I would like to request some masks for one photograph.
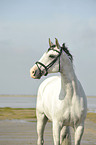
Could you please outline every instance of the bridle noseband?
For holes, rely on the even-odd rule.
[[[62,53],[62,47],[60,51],[60,52],[54,49],[50,48],[49,47],[48,51],[52,50],[58,52],[58,56],[50,63],[46,66],[42,63],[38,61],[35,63],[37,66],[39,70],[40,74],[41,77],[42,73],[42,72],[38,64],[39,64],[45,68],[46,72],[44,76],[46,76],[48,74],[48,70],[57,60],[59,57],[59,73],[60,71],[60,57]]]

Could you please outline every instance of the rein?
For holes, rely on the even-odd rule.
[[[35,63],[37,66],[39,70],[40,74],[41,77],[42,73],[42,72],[38,64],[39,64],[45,68],[46,72],[44,76],[46,76],[48,74],[48,70],[57,60],[59,57],[59,73],[60,71],[60,58],[62,51],[62,47],[60,51],[60,52],[54,49],[49,48],[48,51],[51,50],[58,52],[58,56],[50,63],[46,66],[42,63],[38,61]]]

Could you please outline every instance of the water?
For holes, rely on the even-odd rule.
[[[19,108],[36,108],[36,103],[37,97],[25,96],[0,96],[0,107],[4,107]],[[88,104],[88,112],[92,112],[96,113],[96,97],[89,97],[87,98]]]
[[[17,97],[19,96],[0,96],[0,107],[4,107],[19,108],[36,108],[36,99],[38,98],[34,97],[31,97],[29,96],[30,97],[26,96],[22,97],[24,96],[19,97],[21,96]]]
[[[87,98],[88,108],[88,112],[92,112],[96,113],[96,97],[89,97]]]

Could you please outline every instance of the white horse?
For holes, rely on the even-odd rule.
[[[84,130],[84,122],[86,117],[87,109],[87,102],[85,94],[83,89],[80,83],[75,74],[73,67],[73,58],[69,51],[65,46],[65,44],[63,44],[61,48],[60,46],[57,39],[55,39],[55,46],[49,39],[49,43],[50,47],[47,52],[44,53],[44,54],[38,62],[30,69],[30,73],[31,77],[35,79],[39,79],[44,75],[46,76],[47,74],[52,73],[60,72],[62,76],[54,76],[47,79],[42,83],[41,84],[38,91],[37,104],[36,108],[37,118],[37,127],[38,139],[37,144],[39,145],[43,145],[43,134],[45,125],[48,120],[48,119],[52,121],[53,129],[53,133],[54,145],[60,145],[66,138],[70,139],[69,130],[69,126],[73,127],[75,134],[75,145],[80,145],[81,138]],[[70,142],[69,145],[71,144]]]

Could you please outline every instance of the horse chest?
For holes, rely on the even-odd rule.
[[[53,104],[51,99],[50,101],[50,97],[48,101],[46,98],[46,102],[44,99],[44,105],[43,103],[44,107],[44,112],[49,119],[50,120],[54,120],[55,117],[59,122],[60,119],[61,124],[73,126],[78,123],[81,118],[82,114],[82,106],[79,106],[81,105],[77,102],[73,104],[71,103],[73,102],[66,100],[68,101],[64,100],[63,101],[59,100],[57,101],[56,99]]]
[[[42,102],[39,108],[43,108],[42,109],[47,117],[48,117],[49,120],[54,120],[55,117],[58,121],[59,120],[66,125],[71,125],[71,126],[77,123],[82,117],[83,112],[82,110],[84,109],[83,104],[82,105],[80,98],[79,100],[77,96],[72,96],[72,94],[73,90],[71,88],[69,92],[71,92],[66,96],[65,97],[66,93],[62,92],[61,91],[61,85],[59,77],[52,77],[51,80],[49,79],[44,82],[41,86],[39,90],[41,95],[41,101],[39,102]],[[55,78],[55,82],[54,80]]]
[[[64,125],[68,125],[73,126],[78,123],[81,118],[81,114],[80,110],[79,112],[75,110],[74,111],[74,107],[69,107],[71,108],[67,109],[63,112],[61,119],[62,117],[62,123],[63,121]]]
[[[77,101],[75,105],[75,103],[73,104],[69,104],[69,106],[66,102],[64,106],[62,106],[62,110],[61,108],[60,112],[57,113],[60,114],[59,116],[59,120],[65,125],[68,125],[73,127],[78,124],[81,120],[83,116],[84,112],[84,109],[81,104]]]

